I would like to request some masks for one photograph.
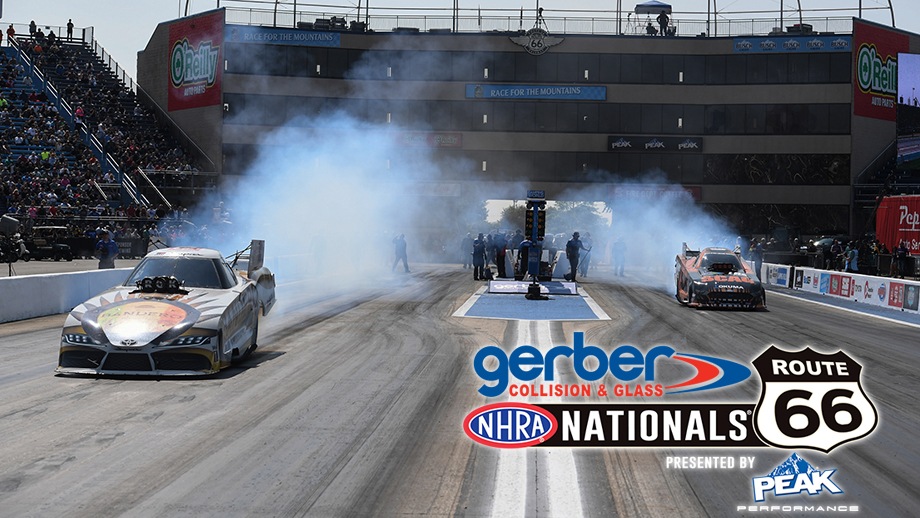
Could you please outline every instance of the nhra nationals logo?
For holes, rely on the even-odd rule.
[[[755,431],[765,443],[778,448],[808,448],[828,453],[839,445],[867,436],[875,429],[878,419],[877,411],[860,385],[861,365],[841,351],[829,355],[816,352],[809,348],[795,352],[784,351],[772,346],[752,362],[762,378],[762,392],[754,414]]]

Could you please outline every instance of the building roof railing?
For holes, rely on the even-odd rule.
[[[296,28],[319,28],[317,21],[339,21],[338,30],[386,32],[439,32],[468,33],[525,31],[537,26],[538,13],[534,8],[515,10],[501,9],[398,8],[376,7],[356,8],[354,4],[340,6],[287,1],[238,0],[219,2],[226,10],[226,22],[232,24]],[[671,16],[671,26],[676,36],[689,37],[707,36],[715,37],[762,36],[781,34],[818,34],[822,33],[851,34],[853,30],[853,19],[858,13],[875,18],[887,16],[888,7],[872,6],[858,10],[854,8],[824,9],[779,12],[750,10],[731,13],[723,10],[716,13],[675,11]],[[554,34],[621,35],[645,35],[648,23],[658,27],[655,16],[627,11],[541,10],[539,26]]]

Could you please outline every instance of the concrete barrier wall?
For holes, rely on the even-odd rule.
[[[792,288],[873,305],[917,313],[920,305],[920,282],[906,280],[808,268],[796,268]]]
[[[81,303],[113,286],[120,284],[128,277],[133,268],[99,270],[53,274],[34,275],[0,278],[0,322],[8,322],[68,312]]]

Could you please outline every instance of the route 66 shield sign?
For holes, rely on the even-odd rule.
[[[771,346],[752,362],[760,375],[762,382],[761,395],[754,412],[755,431],[765,443],[775,447],[794,449],[805,448],[828,452],[840,445],[869,435],[878,423],[877,411],[860,384],[861,365],[842,351],[831,354],[822,354],[807,347],[800,351],[787,351]]]

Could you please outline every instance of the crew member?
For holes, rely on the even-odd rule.
[[[566,245],[566,255],[570,265],[570,274],[566,276],[567,280],[574,282],[576,281],[576,274],[578,266],[580,250],[590,251],[590,248],[585,248],[580,238],[579,232],[574,232],[572,239],[569,240]]]

